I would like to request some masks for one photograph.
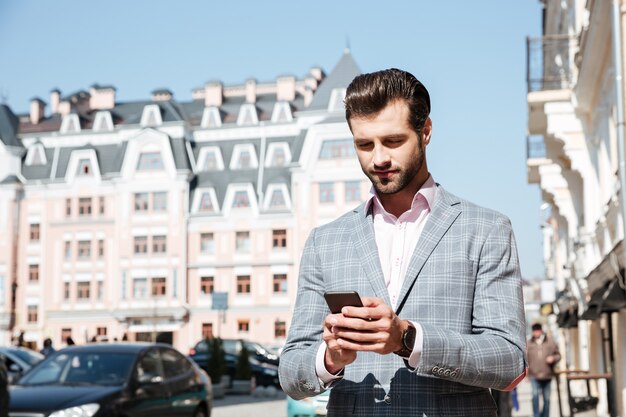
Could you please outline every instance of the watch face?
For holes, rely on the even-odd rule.
[[[403,340],[404,349],[406,349],[412,351],[414,347],[416,335],[416,330],[413,326],[409,326],[405,332],[404,331]]]

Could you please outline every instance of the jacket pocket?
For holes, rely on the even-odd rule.
[[[353,394],[339,392],[335,390],[331,390],[330,396],[327,408],[327,417],[335,417],[348,416],[354,413],[355,404],[356,400],[356,396]]]
[[[497,408],[493,399],[489,391],[480,391],[478,392],[459,394],[445,394],[439,396],[439,417],[497,417]]]

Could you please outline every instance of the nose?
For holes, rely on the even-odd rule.
[[[373,164],[377,167],[386,167],[390,165],[391,159],[389,154],[384,146],[378,145],[374,147],[373,154]]]

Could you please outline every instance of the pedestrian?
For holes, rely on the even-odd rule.
[[[410,73],[395,68],[357,76],[348,87],[345,98],[346,118],[354,139],[356,157],[373,186],[366,202],[333,222],[314,229],[307,240],[301,259],[298,290],[292,322],[280,362],[280,381],[286,393],[296,399],[311,397],[331,387],[327,416],[411,416],[456,415],[468,417],[496,416],[496,407],[488,389],[510,390],[525,376],[525,324],[520,272],[515,241],[509,219],[494,211],[480,207],[452,194],[435,182],[427,167],[426,147],[431,141],[430,99],[426,88]],[[329,314],[323,294],[330,291],[358,291],[364,307],[344,307],[338,314]],[[469,129],[481,129],[480,120]]]
[[[66,339],[66,345],[69,346],[75,345],[75,342],[74,342],[72,337],[70,336],[69,335]]]
[[[56,351],[52,345],[52,341],[50,338],[46,338],[43,343],[43,347],[40,351],[41,354],[47,357]]]
[[[532,326],[532,334],[527,344],[527,349],[529,369],[529,376],[532,386],[532,404],[534,417],[548,417],[550,408],[551,381],[555,375],[554,367],[561,357],[557,345],[543,330],[542,324],[535,322]],[[540,396],[542,401],[540,405]]]

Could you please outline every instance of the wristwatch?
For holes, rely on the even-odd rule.
[[[409,322],[407,329],[403,332],[402,337],[402,348],[394,353],[406,359],[408,359],[413,351],[415,343],[416,335],[416,328]]]

